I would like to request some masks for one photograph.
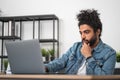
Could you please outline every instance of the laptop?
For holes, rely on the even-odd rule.
[[[45,67],[42,59],[42,55],[40,49],[40,44],[38,40],[34,39],[33,40],[29,40],[17,41],[6,42],[5,44],[8,56],[8,59],[9,61],[12,74],[41,74],[45,73]]]

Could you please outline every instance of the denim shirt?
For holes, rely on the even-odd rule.
[[[86,58],[87,63],[86,68],[86,74],[89,75],[109,75],[113,74],[116,61],[116,53],[114,49],[113,49],[109,46],[102,42],[102,41],[101,39],[97,46],[93,49],[92,53],[92,57],[87,59]],[[47,64],[44,65],[48,68],[49,72],[56,72],[60,70],[65,69],[65,73],[68,74],[77,74],[78,70],[81,66],[83,63],[85,59],[85,57],[81,54],[80,50],[82,46],[82,43],[81,42],[78,42],[74,43],[74,45],[64,54],[63,55],[61,58],[56,59],[52,61]]]

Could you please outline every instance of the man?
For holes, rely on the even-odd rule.
[[[116,52],[111,47],[104,43],[103,42],[100,37],[101,36],[102,28],[102,24],[99,17],[99,13],[97,13],[97,10],[91,9],[93,10],[88,9],[86,10],[81,10],[79,14],[77,15],[79,30],[81,36],[82,42],[78,42],[73,45],[61,58],[57,59],[54,60],[47,64],[45,64],[47,72],[56,72],[60,70],[65,69],[65,73],[68,74],[88,75],[109,75],[113,74],[116,60]]]

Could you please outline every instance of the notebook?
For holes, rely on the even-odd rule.
[[[40,44],[38,40],[34,39],[33,40],[29,40],[17,41],[6,42],[5,44],[8,56],[8,59],[9,61],[12,74],[38,74],[45,73],[45,69],[44,64],[42,59],[42,55],[40,49]]]

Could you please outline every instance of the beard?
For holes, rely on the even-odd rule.
[[[95,35],[89,40],[84,39],[83,38],[82,43],[86,42],[84,43],[91,45],[89,46],[93,46],[97,40],[97,36]]]

